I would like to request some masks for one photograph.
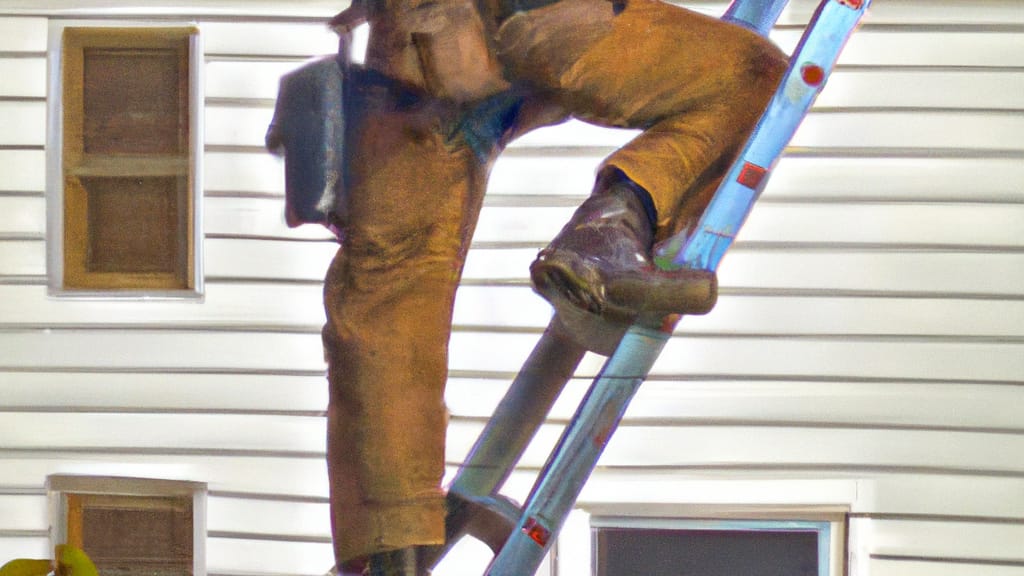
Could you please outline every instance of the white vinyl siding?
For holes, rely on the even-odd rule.
[[[850,576],[1024,576],[1024,311],[1024,16],[1016,0],[877,0],[720,270],[721,298],[711,315],[683,319],[580,499],[580,510],[630,509],[677,517],[717,507],[820,507],[849,510]],[[46,48],[50,20],[64,18],[140,19],[109,1],[22,1],[0,3],[0,560],[49,555],[45,479],[50,473],[146,477],[201,482],[209,485],[207,567],[209,575],[317,576],[332,565],[323,443],[326,394],[320,345],[321,279],[337,247],[315,226],[291,230],[283,224],[283,166],[262,148],[280,74],[335,48],[336,39],[321,22],[342,7],[323,2],[201,2],[192,14],[148,1],[153,21],[194,22],[204,44],[205,136],[203,203],[204,295],[202,301],[66,301],[47,297],[46,239]],[[550,317],[550,309],[528,286],[528,264],[589,191],[598,161],[630,135],[571,123],[531,134],[515,144],[497,164],[457,301],[451,352],[449,462],[456,467]],[[587,357],[506,490],[521,499],[602,359]],[[789,50],[817,1],[795,0],[773,36]],[[695,2],[700,10],[719,14],[725,2]],[[561,576],[587,574],[562,565]]]

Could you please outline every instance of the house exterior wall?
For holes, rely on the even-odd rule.
[[[1024,209],[1024,18],[1014,0],[959,1],[878,0],[721,268],[721,300],[711,315],[685,319],[633,404],[579,502],[581,514],[699,516],[743,508],[848,512],[850,575],[1024,576]],[[202,2],[191,12],[141,1],[132,10],[116,2],[0,2],[0,559],[46,556],[49,544],[45,484],[48,473],[117,475],[205,482],[209,485],[207,567],[209,574],[321,575],[331,565],[323,439],[326,396],[319,334],[321,277],[336,247],[315,229],[288,230],[282,223],[283,166],[261,148],[280,74],[334,48],[335,38],[320,22],[334,12],[324,3]],[[201,300],[73,300],[48,296],[46,258],[47,53],[52,22],[97,19],[196,23],[202,36],[205,122],[203,209],[204,295]],[[571,123],[526,136],[498,162],[459,296],[451,352],[449,462],[457,466],[549,318],[550,310],[528,287],[527,265],[587,192],[596,162],[631,135]],[[507,488],[521,498],[601,360],[588,356]],[[815,2],[794,0],[774,37],[791,51]],[[691,6],[718,14],[722,3],[698,2]],[[562,561],[559,574],[588,573]]]

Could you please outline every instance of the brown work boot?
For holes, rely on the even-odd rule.
[[[641,315],[657,318],[673,314],[705,314],[713,307],[718,292],[714,272],[696,270],[662,271],[652,262],[653,226],[639,194],[647,193],[618,172],[601,180],[596,190],[578,209],[549,246],[541,251],[529,270],[535,290],[552,304],[570,332],[578,331],[578,320],[599,318],[614,325],[628,325]],[[595,346],[584,336],[580,342],[599,353],[608,346]]]

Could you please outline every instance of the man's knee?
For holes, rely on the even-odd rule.
[[[788,59],[782,51],[766,39],[752,44],[747,52],[741,70],[742,74],[739,80],[747,93],[762,101],[762,106],[766,104],[778,87],[788,67]]]

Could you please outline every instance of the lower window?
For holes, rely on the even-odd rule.
[[[72,476],[51,476],[48,483],[51,496],[55,501],[55,543],[65,543],[85,550],[103,576],[201,576],[205,570],[201,552],[205,536],[204,508],[205,488],[203,484],[158,480]]]
[[[760,576],[827,576],[831,574],[832,523],[812,521],[758,520],[702,520],[623,518],[591,518],[594,573],[598,576],[624,576],[642,574],[653,576],[691,574],[703,576],[733,576],[743,574],[756,574]]]

